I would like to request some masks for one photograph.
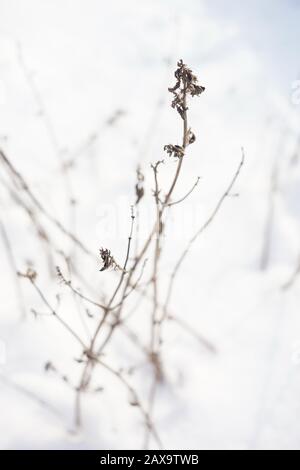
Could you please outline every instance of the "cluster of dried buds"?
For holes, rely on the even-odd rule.
[[[26,271],[26,273],[22,273],[18,271],[17,274],[20,277],[26,278],[33,282],[35,281],[37,277],[37,273],[33,268],[29,267],[28,267]]]
[[[58,277],[61,282],[67,285],[71,285],[71,281],[66,280],[66,279],[62,273],[62,272],[59,266],[56,266],[56,272]]]
[[[205,87],[198,84],[198,79],[181,59],[177,64],[178,67],[175,73],[176,82],[174,86],[168,89],[173,95],[172,107],[177,110],[182,119],[186,121],[186,112],[188,108],[186,105],[186,98],[189,94],[191,97],[198,96],[205,91]],[[191,129],[188,129],[185,136],[183,146],[170,144],[164,146],[164,150],[169,154],[167,155],[177,158],[182,158],[185,153],[185,148],[189,145],[195,142],[196,138]]]
[[[178,145],[169,144],[164,146],[164,149],[170,157],[181,158],[184,156],[184,149],[183,147]]]
[[[176,82],[174,86],[168,89],[174,96],[172,103],[172,107],[176,109],[182,118],[183,120],[186,109],[185,99],[187,95],[194,96],[198,96],[205,91],[205,87],[198,84],[198,79],[186,65],[181,59],[177,64],[178,67],[175,73]]]
[[[111,251],[107,249],[101,248],[100,250],[100,254],[101,260],[103,264],[102,268],[100,270],[101,272],[106,270],[112,267],[115,270],[124,270],[120,266],[115,260],[111,253]]]

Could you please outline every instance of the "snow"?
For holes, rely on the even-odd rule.
[[[149,163],[165,157],[162,146],[179,140],[180,130],[178,117],[171,107],[167,87],[173,83],[173,69],[181,57],[196,73],[207,91],[190,103],[190,122],[198,138],[189,151],[176,194],[178,198],[189,190],[199,175],[201,179],[193,194],[170,214],[161,269],[163,290],[176,260],[191,236],[205,220],[228,185],[245,148],[246,163],[233,191],[239,196],[228,198],[211,227],[197,240],[184,263],[175,285],[171,311],[214,344],[218,353],[212,356],[188,333],[171,321],[166,329],[163,348],[166,382],[159,389],[153,418],[166,449],[299,449],[300,383],[299,375],[300,323],[298,308],[299,280],[288,290],[281,289],[298,266],[300,217],[299,103],[293,100],[294,85],[299,78],[298,52],[300,9],[297,1],[266,0],[243,3],[232,0],[165,0],[110,0],[63,0],[0,0],[0,145],[26,179],[43,204],[69,227],[73,227],[96,256],[100,247],[110,247],[118,260],[124,255],[130,220],[130,206],[134,199],[135,169],[139,162],[147,175],[148,203],[142,203],[142,236],[152,226],[151,174]],[[44,364],[50,360],[76,384],[81,368],[74,360],[81,353],[76,343],[58,323],[44,315],[35,319],[29,309],[47,313],[35,292],[24,278],[21,285],[27,312],[26,319],[20,321],[20,309],[7,249],[1,238],[0,341],[0,447],[4,449],[111,449],[141,448],[143,441],[143,421],[137,409],[128,405],[128,393],[107,371],[99,369],[94,382],[105,390],[84,397],[84,425],[81,435],[73,432],[74,392],[53,374],[44,374]],[[58,291],[61,297],[60,311],[78,332],[83,329],[69,291],[49,274],[44,245],[37,238],[25,214],[0,185],[1,217],[11,244],[18,269],[24,271],[29,260],[36,266],[39,283],[54,306]],[[71,254],[80,266],[80,274],[93,284],[95,294],[111,289],[115,273],[99,273],[99,265],[72,248]],[[144,361],[142,357],[121,332],[107,350],[105,360],[117,368]],[[274,166],[278,176],[268,268],[262,272],[260,265]],[[77,202],[75,222],[66,203],[66,181],[59,172],[61,154],[65,160],[77,154],[76,166],[70,172],[72,193]],[[142,397],[147,397],[152,369],[142,364],[131,379]],[[149,336],[149,315],[144,303],[139,314],[132,317],[131,324],[146,341]],[[69,251],[69,241],[46,223],[58,248]],[[168,161],[161,174],[162,182],[168,182],[177,162]],[[65,266],[61,254],[52,252],[54,265]],[[113,127],[106,121],[119,112]],[[87,329],[92,329],[93,319],[87,319]],[[7,180],[1,167],[1,181]]]

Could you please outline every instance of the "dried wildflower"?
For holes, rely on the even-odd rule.
[[[32,282],[34,282],[37,277],[37,272],[33,269],[29,267],[28,266],[26,273],[17,272],[18,276],[22,277],[27,278]]]
[[[110,268],[111,267],[115,270],[123,270],[115,260],[113,256],[111,255],[111,251],[107,249],[101,248],[100,250],[100,254],[103,265],[103,266],[100,270],[101,272],[106,270]]]
[[[169,144],[164,146],[164,150],[167,152],[170,157],[181,158],[184,156],[184,150],[182,146]]]
[[[186,101],[186,95],[198,96],[205,91],[205,87],[198,85],[198,81],[197,78],[181,59],[177,64],[178,68],[175,72],[176,84],[168,89],[174,96],[172,103],[172,107],[176,109],[182,118],[184,120],[184,115],[187,109],[185,101]]]
[[[172,107],[176,109],[187,126],[186,112],[188,108],[186,105],[186,99],[187,95],[194,96],[198,96],[206,89],[202,86],[198,85],[198,81],[197,78],[187,66],[186,66],[181,59],[177,64],[178,67],[175,72],[176,84],[168,90],[174,95],[172,103]],[[185,153],[185,148],[189,145],[195,142],[196,138],[195,135],[190,128],[185,130],[182,146],[170,144],[164,146],[164,149],[169,155],[179,159],[183,157]]]
[[[144,179],[145,179],[143,174],[141,171],[140,167],[138,167],[136,171],[137,177],[137,182],[135,186],[136,198],[136,202],[135,204],[137,205],[143,197],[144,195],[144,185],[143,187]]]

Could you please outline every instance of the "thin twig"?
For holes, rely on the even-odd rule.
[[[21,187],[26,193],[36,208],[55,226],[65,235],[73,242],[86,254],[90,256],[94,256],[91,252],[74,234],[64,227],[64,225],[49,212],[42,204],[33,193],[27,183],[23,177],[16,169],[6,156],[2,150],[0,150],[0,157],[11,174],[13,176],[16,178]]]
[[[190,250],[192,246],[200,235],[208,228],[221,208],[224,202],[230,193],[234,185],[240,174],[243,164],[244,166],[245,157],[244,150],[242,147],[242,157],[237,169],[228,187],[224,193],[219,200],[217,204],[209,217],[206,221],[200,228],[193,236],[188,243],[188,244],[179,258],[175,266],[171,275],[164,306],[163,311],[163,315],[162,320],[167,314],[168,307],[172,292],[175,279],[180,267]]]
[[[17,54],[20,65],[37,106],[39,115],[43,120],[49,139],[51,145],[54,153],[60,166],[60,173],[62,177],[67,200],[70,210],[70,224],[71,230],[74,234],[75,228],[75,205],[74,203],[75,199],[72,186],[71,178],[68,170],[69,168],[64,162],[62,150],[61,150],[54,126],[41,93],[35,81],[33,72],[29,70],[24,60],[22,48],[20,43],[17,43]]]
[[[188,333],[192,336],[208,351],[213,354],[217,354],[217,350],[214,344],[210,341],[206,339],[203,335],[196,331],[194,327],[188,324],[188,323],[177,316],[171,315],[167,315],[167,319],[177,324],[182,327],[182,329]]]
[[[63,320],[53,308],[35,281],[36,273],[32,272],[23,273],[19,272],[18,271],[18,275],[25,278],[29,280],[39,295],[41,299],[45,305],[49,310],[54,317],[66,328],[69,332],[81,345],[86,350],[86,346],[79,336],[68,324],[65,320]]]
[[[168,203],[167,206],[169,207],[173,206],[182,202],[186,199],[188,198],[188,197],[194,190],[198,184],[200,180],[200,177],[197,177],[197,179],[193,186],[192,187],[185,196],[178,200],[174,202]]]
[[[46,409],[55,415],[60,418],[62,418],[60,412],[49,403],[45,400],[26,388],[21,385],[17,384],[14,380],[1,374],[0,375],[0,379],[4,384],[20,393],[30,399],[37,403],[40,406]]]
[[[107,370],[117,378],[121,381],[121,382],[127,389],[131,395],[131,405],[139,408],[141,412],[144,417],[146,426],[149,431],[153,436],[161,450],[163,447],[162,442],[149,415],[147,411],[144,408],[135,390],[124,377],[119,371],[115,370],[101,360],[96,357],[96,362]]]

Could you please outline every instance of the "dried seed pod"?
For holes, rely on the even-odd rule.
[[[164,150],[167,152],[170,157],[172,156],[176,158],[182,158],[184,155],[184,150],[182,146],[169,144],[164,146]]]
[[[110,268],[111,267],[115,270],[124,270],[120,266],[115,260],[113,256],[111,255],[111,251],[107,249],[101,248],[100,251],[100,255],[103,265],[101,269],[100,270],[101,272],[106,270]]]
[[[198,79],[188,67],[180,60],[177,64],[178,68],[175,72],[176,84],[168,89],[174,96],[172,103],[172,107],[176,109],[182,118],[184,120],[184,114],[188,108],[186,107],[185,103],[185,99],[186,95],[194,96],[198,96],[205,91],[205,87],[198,84]]]
[[[191,129],[188,130],[187,139],[187,145],[189,145],[195,142],[196,138],[194,133],[191,130]]]
[[[26,273],[22,273],[18,271],[17,274],[18,276],[23,277],[29,279],[32,283],[36,280],[37,276],[37,272],[33,269],[30,267],[28,267]]]

